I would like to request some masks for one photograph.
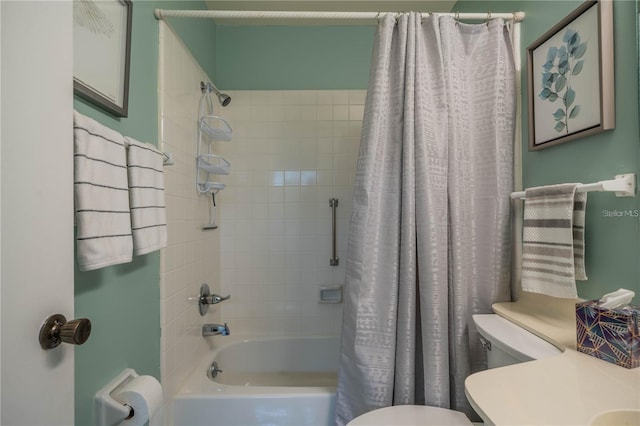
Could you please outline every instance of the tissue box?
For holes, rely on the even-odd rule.
[[[627,368],[633,368],[640,367],[640,336],[639,332],[640,322],[640,307],[632,306],[612,309],[600,308],[597,299],[576,304],[577,344],[577,350],[584,353]]]

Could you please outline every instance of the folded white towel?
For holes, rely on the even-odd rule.
[[[74,182],[77,231],[77,249],[78,263],[81,270],[86,271],[132,261],[132,238],[130,217],[125,145],[123,136],[93,120],[74,111]]]
[[[125,143],[128,147],[127,158],[133,239],[134,255],[142,255],[157,250],[167,245],[167,233],[164,188],[163,163],[163,154],[152,145],[140,142],[130,137],[125,137]]]
[[[576,280],[587,280],[584,263],[584,233],[586,198],[586,193],[576,193],[577,184],[563,184],[558,185],[526,189],[525,196],[523,238],[522,281],[522,290],[563,298],[577,298]]]

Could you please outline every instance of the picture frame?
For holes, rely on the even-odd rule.
[[[84,0],[74,2],[74,78],[73,85],[75,94],[108,112],[118,117],[127,117],[128,113],[132,12],[132,0]]]
[[[564,143],[615,128],[613,22],[613,0],[596,0],[585,2],[534,42],[527,48],[528,78],[528,96],[529,150],[534,151]]]

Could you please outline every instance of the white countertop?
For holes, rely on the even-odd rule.
[[[470,375],[465,382],[466,395],[472,405],[487,423],[498,425],[588,425],[594,417],[606,411],[622,409],[640,410],[640,368],[627,369],[576,351],[575,316],[575,300],[555,298],[523,292],[520,301],[493,305],[493,311],[564,350],[560,355],[520,364],[488,370]]]

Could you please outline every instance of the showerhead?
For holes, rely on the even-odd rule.
[[[231,100],[231,97],[226,94],[223,94],[218,92],[216,93],[219,101],[222,106],[225,107],[230,104]]]
[[[221,93],[213,84],[209,83],[209,90],[216,94],[218,98],[220,104],[224,107],[228,106],[229,105],[231,101],[231,97],[226,94]]]

